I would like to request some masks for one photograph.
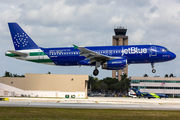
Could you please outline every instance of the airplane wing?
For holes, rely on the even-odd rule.
[[[26,53],[19,52],[12,50],[8,50],[8,52],[13,53],[13,54],[25,57],[29,55]]]
[[[115,59],[112,57],[101,54],[98,53],[94,51],[88,49],[84,47],[79,47],[73,44],[75,50],[76,49],[80,50],[80,56],[84,56],[87,58],[85,60],[89,59],[90,60],[89,63],[92,63],[96,61],[103,62],[107,61],[111,59]]]

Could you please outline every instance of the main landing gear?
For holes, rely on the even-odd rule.
[[[99,74],[99,70],[96,68],[100,67],[101,63],[101,62],[96,61],[95,71],[94,69],[93,74],[95,76],[97,76]]]
[[[151,63],[152,69],[152,73],[155,73],[156,71],[154,68],[154,63]]]
[[[96,69],[93,71],[93,75],[96,76],[98,75],[99,71],[100,70]]]

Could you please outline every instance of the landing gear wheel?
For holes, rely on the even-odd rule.
[[[154,69],[152,69],[152,73],[155,73],[157,71]]]
[[[99,74],[98,68],[97,70],[96,68],[93,72],[93,75],[96,76]]]

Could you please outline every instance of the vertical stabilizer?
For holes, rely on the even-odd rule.
[[[137,94],[135,95],[140,95],[142,93],[140,91],[135,88],[131,88],[131,90],[132,90]]]
[[[37,49],[39,48],[33,41],[25,32],[17,23],[8,23],[9,27],[9,28],[13,42],[15,49],[15,50],[19,50],[32,49]]]

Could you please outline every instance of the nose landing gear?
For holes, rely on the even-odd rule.
[[[154,68],[154,63],[151,63],[152,69],[152,73],[155,73],[156,71]]]
[[[152,69],[152,73],[155,73],[157,71],[154,69]]]

